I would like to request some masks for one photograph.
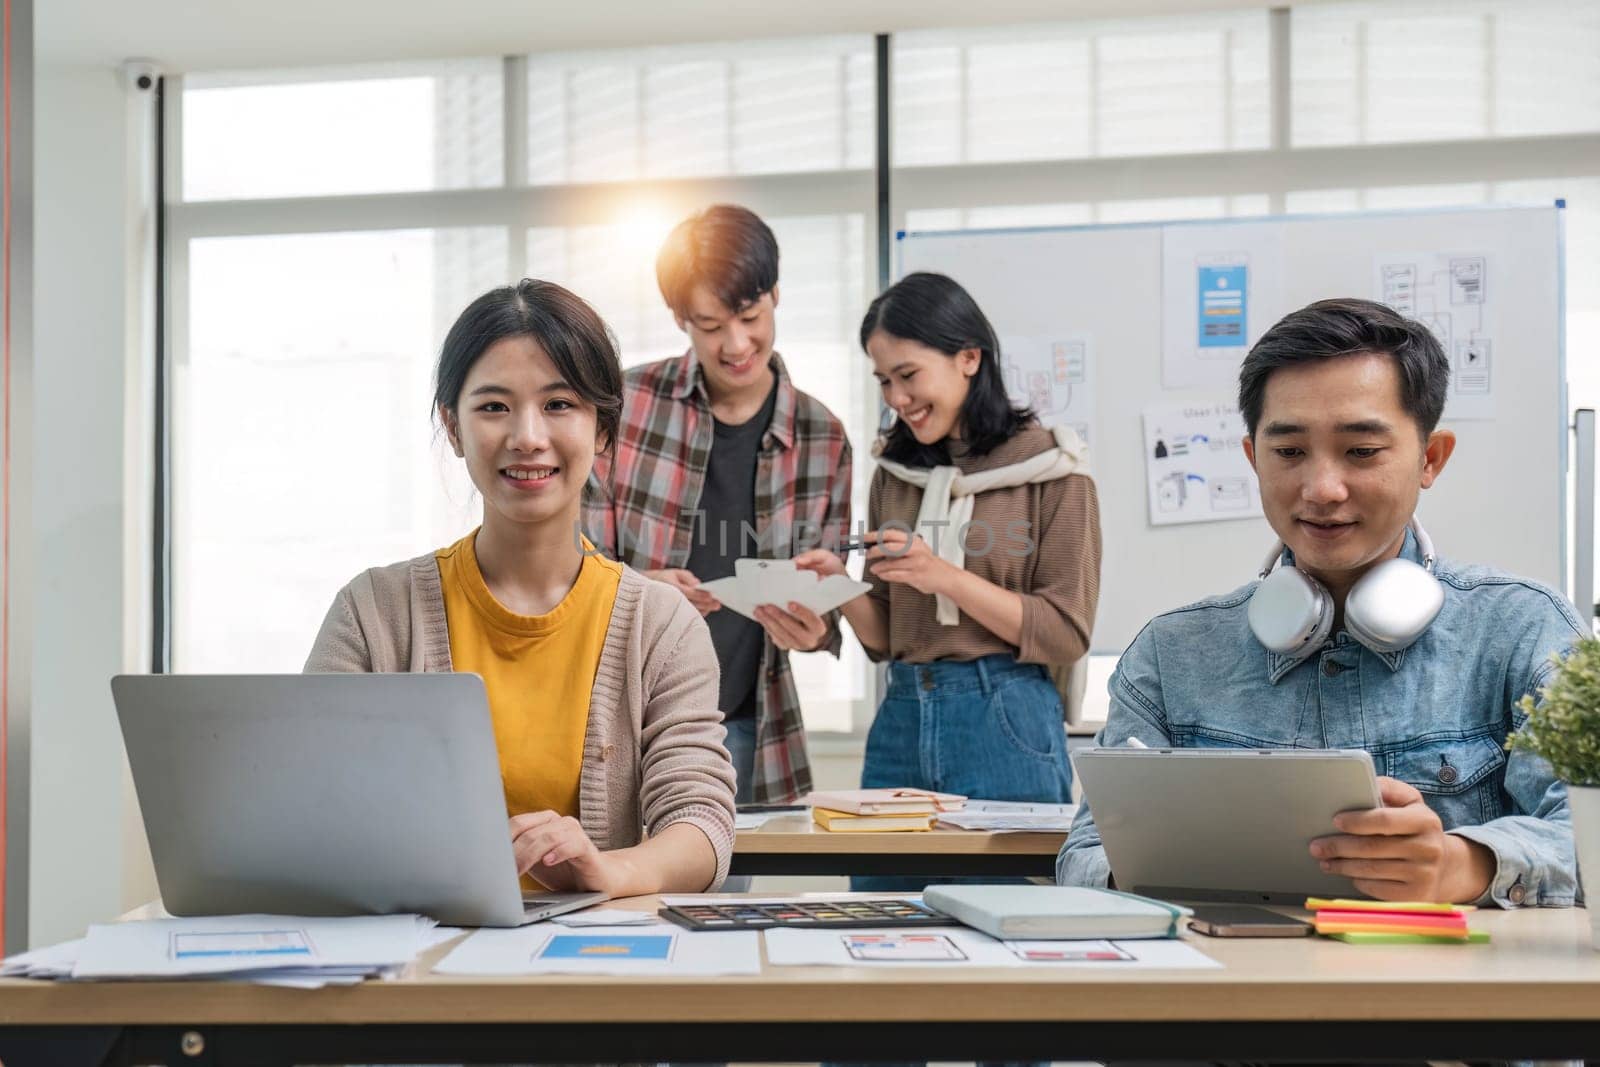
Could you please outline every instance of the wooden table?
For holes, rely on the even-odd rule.
[[[1226,967],[1219,970],[1114,972],[1085,967],[1031,969],[771,967],[752,977],[655,979],[545,977],[486,979],[433,976],[428,969],[450,946],[434,949],[402,980],[309,991],[220,983],[58,983],[0,980],[0,1057],[10,1067],[43,1061],[41,1051],[61,1053],[55,1062],[188,1064],[835,1060],[1259,1059],[1468,1058],[1600,1059],[1600,953],[1591,948],[1584,910],[1480,912],[1472,921],[1493,934],[1491,945],[1355,946],[1317,939],[1193,941]],[[618,905],[649,909],[654,900],[641,898]]]
[[[1067,833],[1002,833],[940,829],[912,832],[831,832],[816,826],[808,813],[775,815],[757,829],[737,831],[730,873],[744,875],[948,875],[1053,877],[1056,857]]]

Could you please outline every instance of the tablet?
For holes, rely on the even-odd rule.
[[[1372,758],[1363,750],[1136,748],[1089,748],[1072,754],[1076,775],[1094,815],[1117,888],[1165,900],[1242,901],[1301,905],[1308,896],[1361,896],[1350,879],[1325,873],[1307,849],[1314,838],[1336,834],[1331,820],[1338,812],[1381,807]]]

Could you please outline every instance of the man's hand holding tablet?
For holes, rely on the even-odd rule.
[[[1324,871],[1350,877],[1359,891],[1377,899],[1468,903],[1478,900],[1488,888],[1496,870],[1494,855],[1484,846],[1456,834],[1445,833],[1440,819],[1415,787],[1391,777],[1377,777],[1383,807],[1369,810],[1343,812],[1333,819],[1339,835],[1315,839],[1308,847]]]

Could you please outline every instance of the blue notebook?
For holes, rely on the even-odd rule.
[[[941,885],[927,887],[922,898],[927,905],[968,926],[1000,939],[1137,939],[1179,937],[1183,919],[1193,913],[1190,909],[1145,897],[1106,889],[1033,885]]]

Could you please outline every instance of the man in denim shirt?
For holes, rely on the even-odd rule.
[[[1420,493],[1439,477],[1455,446],[1454,433],[1436,428],[1444,405],[1449,368],[1445,354],[1428,329],[1375,302],[1327,300],[1290,314],[1269,330],[1247,355],[1240,373],[1240,405],[1249,430],[1243,446],[1258,476],[1265,516],[1286,547],[1282,560],[1325,585],[1335,609],[1331,637],[1304,658],[1271,653],[1253,633],[1246,612],[1259,583],[1155,617],[1126,649],[1110,682],[1110,712],[1097,743],[1115,747],[1136,739],[1151,747],[1360,748],[1372,753],[1384,807],[1342,814],[1311,848],[1324,870],[1350,877],[1361,892],[1378,899],[1571,906],[1579,895],[1566,792],[1546,761],[1524,752],[1505,753],[1504,741],[1525,720],[1515,703],[1550,679],[1552,653],[1563,652],[1581,635],[1580,622],[1560,593],[1483,566],[1435,561],[1444,597],[1438,616],[1409,646],[1383,655],[1356,643],[1344,625],[1345,598],[1354,583],[1377,563],[1397,556],[1422,562],[1409,526]],[[1064,884],[1104,886],[1112,875],[1090,807],[1084,803],[1057,861],[1057,880]]]

